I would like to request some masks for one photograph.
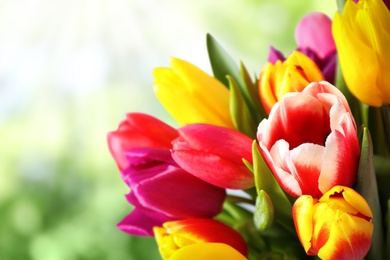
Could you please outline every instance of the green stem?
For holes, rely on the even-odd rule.
[[[233,203],[247,203],[253,205],[255,204],[255,201],[252,199],[242,197],[233,195],[227,195],[226,200]]]

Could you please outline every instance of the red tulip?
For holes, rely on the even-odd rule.
[[[260,146],[261,153],[282,188],[290,194],[297,197],[304,194],[319,198],[335,185],[352,186],[355,181],[360,152],[356,129],[356,125],[347,102],[345,98],[337,88],[326,82],[309,84],[300,94],[296,92],[288,94],[272,108],[269,118],[262,121],[259,126],[257,136]]]
[[[173,128],[158,119],[146,114],[138,113],[130,113],[126,115],[126,119],[120,123],[117,130],[109,133],[107,137],[109,149],[117,164],[120,170],[122,170],[128,166],[128,160],[126,159],[125,152],[133,148],[145,147],[170,148],[172,140],[178,136],[178,132]]]
[[[244,189],[252,187],[254,183],[253,175],[243,162],[244,159],[252,163],[252,139],[239,132],[231,129],[213,125],[205,124],[191,124],[178,129],[180,136],[173,141],[172,157],[182,168],[197,177],[218,187],[234,189]]]
[[[169,259],[172,257],[182,249],[187,248],[195,244],[203,244],[207,243],[211,247],[213,243],[220,243],[225,244],[233,248],[245,257],[248,255],[248,247],[245,241],[240,234],[229,226],[212,219],[194,218],[196,219],[188,219],[163,223],[163,227],[155,227],[154,230],[155,237],[161,254],[164,259]],[[226,255],[225,251],[231,252],[232,249],[225,247],[221,253],[221,255]],[[237,255],[237,252],[233,251],[233,255]],[[238,257],[232,259],[243,259]],[[206,247],[202,249],[209,250]],[[197,253],[192,250],[195,255]]]
[[[319,199],[314,198],[308,195],[304,195],[298,198],[294,204],[292,211],[296,230],[302,245],[308,255],[317,255],[322,259],[332,259],[359,260],[364,258],[370,248],[373,229],[373,225],[372,220],[373,216],[370,208],[366,200],[359,194],[351,188],[340,186],[335,186]]]

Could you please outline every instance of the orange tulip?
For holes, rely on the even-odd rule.
[[[295,51],[284,61],[277,60],[275,64],[268,62],[264,67],[258,81],[258,85],[260,98],[265,110],[269,113],[273,105],[277,102],[282,99],[284,95],[290,92],[301,92],[309,83],[314,82],[323,81],[324,77],[315,62],[299,51]]]

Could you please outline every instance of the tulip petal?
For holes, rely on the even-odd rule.
[[[234,129],[233,123],[230,117],[229,108],[229,90],[223,84],[213,77],[204,72],[195,66],[183,60],[173,58],[171,61],[172,68],[158,68],[154,70],[154,75],[156,82],[154,89],[156,95],[162,104],[173,117],[182,125],[193,123],[208,123],[223,126]]]
[[[275,177],[283,189],[294,196],[298,196],[302,195],[302,191],[297,180],[295,179],[294,175],[295,169],[291,161],[289,148],[289,144],[283,140],[278,140],[275,144],[271,149],[269,153],[263,146],[260,142],[260,146],[262,149],[262,154],[265,160],[269,166]]]
[[[291,152],[291,159],[293,164],[295,168],[294,175],[295,178],[298,182],[303,194],[309,194],[315,197],[321,197],[322,193],[319,189],[318,185],[312,185],[317,183],[319,178],[322,166],[324,163],[323,158],[325,150],[325,147],[318,145],[310,143],[305,143],[295,148]]]
[[[332,22],[330,18],[326,15],[318,12],[314,12],[304,16],[298,24],[295,30],[295,37],[297,43],[300,48],[309,48],[313,50],[318,54],[320,58],[324,58],[329,54],[335,51],[336,47],[333,39],[332,32]]]
[[[245,257],[236,250],[230,246],[222,243],[203,243],[199,244],[195,244],[187,246],[175,251],[169,260],[175,260],[192,259],[195,255],[197,260],[212,260],[219,259],[242,260],[248,259]]]
[[[324,155],[324,162],[333,162],[331,163],[324,163],[320,176],[319,181],[319,189],[324,193],[329,190],[336,185],[341,185],[350,187],[354,184],[356,177],[359,155],[357,152],[359,151],[356,146],[354,138],[347,138],[338,131],[333,131],[328,137],[325,145],[326,147]]]
[[[296,230],[299,237],[301,243],[305,250],[308,254],[313,255],[313,252],[309,250],[311,250],[311,243],[313,231],[313,218],[312,214],[313,210],[313,205],[318,201],[312,197],[308,195],[301,195],[295,202],[292,209],[292,213]]]
[[[339,56],[341,68],[345,81],[351,93],[364,103],[374,106],[378,106],[382,105],[382,98],[380,89],[376,85],[377,77],[380,70],[377,54],[368,46],[359,39],[365,39],[365,36],[349,27],[347,24],[348,19],[354,23],[353,18],[348,17],[349,12],[344,12],[345,17],[341,17],[340,13],[336,13],[333,23],[332,29],[334,34]],[[355,5],[351,1],[347,1],[344,11],[349,6]],[[344,39],[356,39],[352,44]],[[361,60],[365,60],[364,69],[359,68],[362,66]],[[359,76],[355,76],[358,71]],[[356,55],[356,53],[360,53],[360,55]],[[365,82],[361,82],[363,78]],[[368,84],[371,86],[364,86]]]
[[[182,218],[197,217],[212,217],[219,213],[222,209],[222,204],[226,195],[225,191],[199,179],[179,168],[172,166],[166,166],[166,170],[153,178],[145,180],[133,188],[132,192],[136,193],[139,203],[144,207],[157,212],[164,212],[167,216],[178,219]],[[210,196],[214,199],[209,200]]]
[[[151,218],[147,215],[138,210],[133,210],[130,214],[125,217],[121,222],[117,224],[117,228],[124,232],[134,235],[139,236],[153,236],[153,231],[152,231],[154,226],[160,226],[166,221],[172,220],[167,218],[166,220],[162,221],[159,220],[154,218]]]
[[[138,113],[128,113],[124,121],[121,122],[117,130],[111,132],[107,135],[107,139],[110,152],[116,161],[120,170],[122,170],[128,166],[128,161],[125,154],[128,151],[134,148],[143,147],[148,147],[171,148],[171,141],[179,135],[175,129],[156,118],[146,114]]]
[[[193,219],[189,219],[167,222],[163,224],[163,226],[171,236],[178,236],[182,239],[186,239],[195,243],[215,242],[220,243],[228,244],[234,248],[239,252],[245,256],[247,256],[248,252],[248,248],[245,241],[242,237],[237,231],[223,223],[212,219],[200,218]]]
[[[337,211],[335,216],[335,220],[332,225],[328,241],[322,247],[318,252],[318,256],[323,259],[343,259],[348,260],[352,259],[361,260],[367,253],[371,244],[371,236],[373,229],[373,224],[361,218]]]
[[[222,188],[237,189],[246,189],[254,186],[254,180],[253,175],[243,162],[239,165],[216,155],[202,151],[190,150],[180,150],[176,149],[172,151],[172,156],[177,163],[185,170],[197,177],[209,183]],[[217,166],[224,166],[222,167],[215,167]]]

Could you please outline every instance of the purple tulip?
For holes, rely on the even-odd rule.
[[[118,228],[125,232],[135,235],[153,236],[153,226],[160,226],[167,221],[198,217],[213,217],[221,212],[223,202],[226,196],[225,190],[217,187],[201,180],[185,171],[181,168],[173,161],[169,149],[147,147],[149,148],[136,148],[127,152],[126,156],[129,162],[129,166],[122,171],[122,177],[125,182],[130,188],[131,192],[126,195],[127,201],[135,207],[133,211],[118,224]]]

